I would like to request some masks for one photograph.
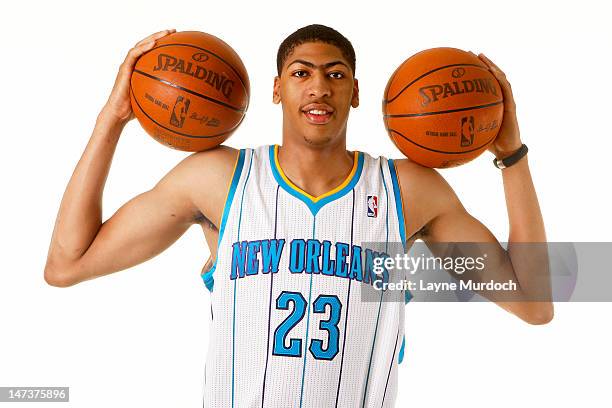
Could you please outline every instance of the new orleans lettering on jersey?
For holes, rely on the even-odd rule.
[[[393,300],[400,292],[374,291],[375,280],[389,281],[389,273],[374,274],[374,258],[390,256],[392,242],[405,247],[405,230],[399,185],[393,162],[384,158],[373,158],[364,153],[354,152],[354,166],[344,182],[332,191],[317,197],[308,194],[292,183],[285,175],[278,162],[278,145],[240,150],[228,193],[219,232],[217,258],[211,270],[202,276],[211,294],[212,319],[205,375],[204,407],[393,407],[397,390],[397,368],[404,351],[404,303]],[[382,243],[383,249],[370,247],[369,243]]]
[[[334,246],[338,259],[333,259],[332,248],[332,243],[326,240],[321,242],[315,239],[293,239],[290,244],[290,251],[289,272],[294,273],[312,273],[351,279],[366,283],[371,284],[377,279],[374,269],[374,259],[388,257],[388,254],[374,251],[370,249],[365,249],[365,265],[362,259],[362,248],[356,244],[351,246],[347,243],[336,242]],[[281,255],[284,248],[285,239],[273,240],[240,241],[232,244],[232,262],[230,272],[230,279],[242,278],[260,273],[278,273]],[[388,271],[382,273],[382,283],[388,282]]]

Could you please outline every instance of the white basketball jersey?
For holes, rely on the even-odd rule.
[[[205,371],[204,407],[393,407],[397,390],[397,369],[403,355],[404,319],[404,297],[409,300],[409,293],[375,290],[373,284],[377,277],[372,270],[372,259],[382,254],[368,248],[367,243],[405,243],[404,223],[397,175],[392,161],[355,151],[352,171],[345,181],[335,189],[319,197],[313,197],[294,185],[284,174],[278,163],[278,145],[240,150],[220,225],[217,259],[212,269],[202,276],[211,294],[212,306],[209,347]]]

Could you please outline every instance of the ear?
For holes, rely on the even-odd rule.
[[[354,79],[353,93],[351,102],[351,106],[356,109],[359,105],[359,93],[358,80],[356,79]]]
[[[274,79],[273,94],[273,103],[278,105],[281,101],[280,90],[280,77],[276,76]]]

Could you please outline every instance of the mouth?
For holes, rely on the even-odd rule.
[[[331,119],[333,114],[333,109],[328,106],[307,106],[302,111],[308,122],[319,125],[328,123]]]

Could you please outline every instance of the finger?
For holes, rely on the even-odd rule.
[[[512,87],[508,81],[504,72],[484,54],[478,54],[478,58],[479,58],[488,66],[490,71],[495,77],[501,88],[502,93],[504,100],[504,106],[510,109],[514,109],[515,105],[514,101],[514,97],[512,94]]]
[[[498,79],[503,78],[501,77],[505,78],[505,73],[494,63],[487,57],[483,54],[482,53],[477,56],[482,62],[484,62],[487,67],[494,75]],[[471,53],[474,55],[476,54]]]
[[[484,62],[486,63],[490,70],[494,75],[504,90],[507,90],[511,95],[511,86],[504,72],[494,63],[487,57],[481,53],[478,57]]]
[[[134,66],[136,61],[140,56],[154,47],[156,40],[157,40],[169,34],[176,32],[176,29],[168,29],[153,34],[142,40],[135,45],[128,53],[121,67],[121,71],[131,72]]]
[[[176,32],[176,29],[166,29],[168,30],[163,30],[155,33],[138,42],[135,46],[138,46],[149,42],[152,40],[156,40],[165,36],[172,33]]]
[[[505,77],[505,73],[494,63],[487,57],[483,54],[482,53],[477,56],[489,67],[489,69],[495,74]]]
[[[155,44],[155,40],[150,40],[149,42],[136,46],[129,51],[121,67],[122,71],[129,71],[131,72],[138,58],[146,52],[153,48]]]

